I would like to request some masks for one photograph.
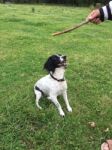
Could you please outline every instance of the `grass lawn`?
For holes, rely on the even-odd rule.
[[[107,21],[99,25],[88,24],[70,33],[55,37],[51,36],[52,32],[60,31],[65,28],[81,22],[86,17],[91,10],[86,8],[81,8],[58,6],[34,5],[0,5],[0,133],[0,150],[100,150],[101,143],[107,139],[112,138],[112,22]],[[47,73],[43,69],[43,64],[50,55],[59,53],[64,54],[68,56],[69,65],[66,72],[66,76],[68,83],[68,95],[70,103],[73,109],[73,113],[68,113],[62,98],[58,98],[63,107],[65,114],[65,118],[61,118],[53,104],[48,102],[44,97],[40,104],[43,108],[42,112],[36,108],[35,101],[35,96],[33,90],[34,83],[41,77]],[[87,123],[92,121],[96,123],[96,127],[93,128]],[[32,7],[36,10],[33,14]]]

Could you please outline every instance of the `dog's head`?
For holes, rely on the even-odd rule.
[[[56,68],[62,67],[66,68],[67,64],[67,60],[65,55],[63,55],[57,54],[59,55],[54,55],[50,56],[44,65],[44,69],[46,69],[49,73],[50,71],[54,72]]]

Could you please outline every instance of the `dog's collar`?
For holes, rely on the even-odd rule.
[[[55,80],[59,82],[61,82],[65,81],[65,78],[59,79],[55,78],[50,72],[50,76]]]

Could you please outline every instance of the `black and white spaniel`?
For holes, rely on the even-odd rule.
[[[60,55],[54,55],[50,56],[44,65],[44,69],[45,69],[50,73],[44,77],[43,77],[39,80],[38,80],[34,86],[34,90],[36,97],[36,104],[39,109],[42,109],[40,105],[39,106],[39,101],[42,96],[42,95],[46,95],[48,98],[49,99],[54,103],[58,110],[60,115],[63,116],[65,116],[65,113],[64,113],[60,104],[58,101],[57,96],[62,95],[63,95],[63,97],[67,107],[67,110],[70,112],[72,112],[72,109],[69,104],[67,96],[67,83],[64,76],[65,69],[67,65],[67,61],[66,56]]]

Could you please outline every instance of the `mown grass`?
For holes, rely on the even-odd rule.
[[[0,5],[0,118],[1,140],[0,149],[3,150],[99,150],[101,143],[107,139],[112,138],[112,31],[111,33],[112,22],[106,22],[99,25],[98,26],[90,24],[86,25],[83,27],[70,33],[56,37],[50,36],[53,32],[62,30],[62,29],[78,23],[86,17],[91,10],[88,8],[80,8],[59,6],[33,5]],[[54,105],[49,102],[44,98],[41,102],[43,109],[42,111],[38,110],[35,105],[35,97],[33,91],[33,86],[37,79],[45,75],[47,73],[42,69],[45,61],[49,55],[55,54],[57,53],[61,53],[68,56],[69,66],[66,73],[66,77],[68,82],[68,95],[70,103],[73,109],[73,113],[68,113],[61,97],[60,100],[66,115],[64,119],[60,117]],[[87,123],[93,121],[97,124],[95,128],[91,128]],[[32,12],[32,7],[36,8],[33,14]]]

